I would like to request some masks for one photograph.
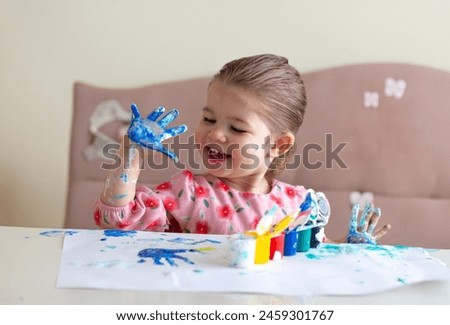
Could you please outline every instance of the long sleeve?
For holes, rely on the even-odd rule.
[[[148,187],[140,185],[136,189],[135,199],[127,205],[118,207],[106,205],[100,199],[96,202],[94,210],[94,218],[97,225],[102,228],[117,228],[127,230],[140,230],[165,231],[167,224],[167,217],[165,209],[160,198]]]
[[[298,208],[305,198],[306,190],[303,186],[294,186],[278,181],[274,181],[271,192],[266,194],[259,194],[240,192],[230,187],[218,178],[210,175],[193,175],[189,170],[184,170],[167,181],[152,188],[144,186],[137,186],[134,200],[125,206],[117,207],[108,206],[100,201],[95,204],[94,217],[97,224],[103,228],[115,228],[131,230],[169,231],[195,233],[222,234],[232,234],[254,229],[259,220],[275,206],[277,206],[275,222],[279,221],[289,212]]]

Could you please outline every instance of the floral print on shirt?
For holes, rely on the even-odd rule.
[[[117,228],[131,230],[170,231],[179,231],[191,233],[212,234],[227,234],[238,233],[254,229],[261,217],[268,213],[275,204],[278,208],[275,213],[275,222],[281,220],[286,214],[299,207],[303,201],[307,190],[302,186],[295,186],[277,180],[273,181],[270,193],[260,194],[241,192],[232,188],[218,178],[210,175],[195,175],[188,169],[175,174],[171,179],[152,188],[141,185],[137,187],[134,201],[123,207],[111,207],[99,201],[95,204],[94,218],[97,225],[103,228]]]

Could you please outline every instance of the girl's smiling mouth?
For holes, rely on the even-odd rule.
[[[207,156],[207,159],[208,163],[213,164],[222,164],[228,159],[232,156],[228,154],[223,152],[216,148],[213,148],[209,146],[205,146],[204,150]]]

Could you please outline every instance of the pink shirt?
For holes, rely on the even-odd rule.
[[[271,192],[267,194],[258,194],[241,192],[230,187],[216,177],[209,175],[193,175],[188,169],[176,174],[170,180],[151,189],[145,186],[137,186],[135,200],[125,206],[119,207],[108,206],[99,200],[96,204],[94,216],[96,224],[103,228],[116,228],[128,230],[139,230],[166,231],[211,234],[227,234],[238,233],[254,229],[261,217],[269,212],[275,204],[280,208],[275,211],[275,222],[279,221],[292,210],[298,208],[306,195],[306,189],[302,186],[293,186],[277,180],[273,180]]]

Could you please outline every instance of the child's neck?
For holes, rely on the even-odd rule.
[[[242,178],[220,178],[224,183],[237,190],[241,192],[245,192],[259,194],[266,194],[271,192],[272,187],[270,182],[264,177],[262,179]]]

